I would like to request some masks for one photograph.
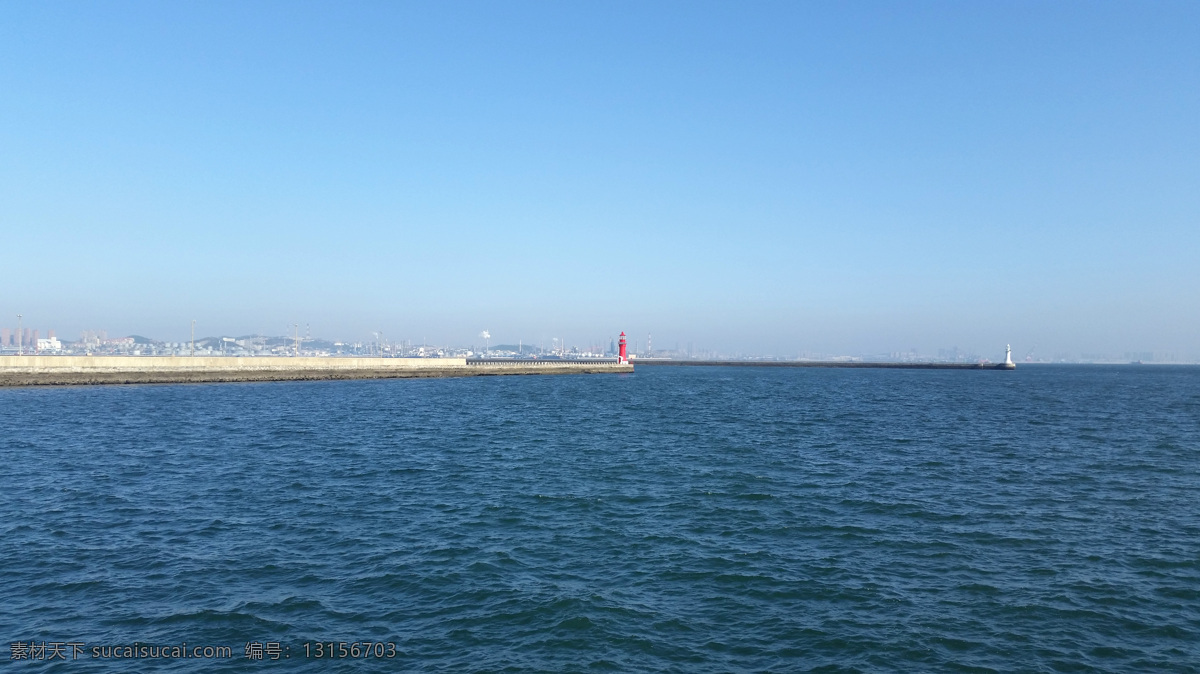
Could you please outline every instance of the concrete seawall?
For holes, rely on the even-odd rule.
[[[491,362],[452,358],[423,359],[405,358],[211,357],[12,356],[0,357],[0,386],[19,386],[269,381],[448,377],[535,374],[576,374],[633,372],[632,365],[611,362],[533,361]]]
[[[1007,364],[979,363],[894,362],[817,361],[731,361],[648,359],[643,358],[633,361],[639,366],[713,366],[758,367],[815,368],[905,369],[993,370],[1011,370],[1016,368]]]

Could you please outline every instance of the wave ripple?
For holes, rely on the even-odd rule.
[[[0,390],[0,630],[9,640],[231,645],[239,658],[247,640],[290,644],[291,669],[451,671],[1011,671],[1198,671],[1200,650],[1200,370],[1191,368],[1029,367],[1012,372],[645,368],[629,375]],[[398,645],[392,662],[305,661],[302,642],[385,641]],[[244,660],[203,663],[208,671],[241,671]],[[80,671],[124,671],[123,663],[96,660]],[[161,669],[193,670],[196,662],[169,661]]]

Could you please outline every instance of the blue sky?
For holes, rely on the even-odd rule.
[[[381,327],[392,338],[466,344],[487,327],[497,342],[565,337],[580,346],[625,330],[642,340],[751,353],[871,353],[957,346],[995,357],[1009,341],[1017,353],[1160,351],[1200,356],[1200,5],[1193,2],[517,3],[9,3],[0,4],[0,316],[73,337],[82,328],[181,340],[194,317],[202,334],[281,334],[297,321],[323,337],[362,340]]]

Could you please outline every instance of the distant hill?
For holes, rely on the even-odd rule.
[[[516,352],[524,354],[532,354],[537,352],[537,348],[528,344],[512,345],[514,344],[500,344],[488,347],[490,351],[503,351]]]
[[[283,346],[292,347],[295,343],[294,337],[284,336],[266,337],[259,335],[249,335],[235,338],[244,342],[257,340],[269,347]],[[307,349],[333,351],[337,348],[334,341],[316,338],[302,338],[302,349]],[[223,336],[206,336],[195,338],[195,347],[200,348],[220,348],[223,343]],[[128,338],[133,340],[136,345],[160,345],[164,342],[139,335],[130,335]],[[191,340],[186,340],[184,344],[189,344]]]
[[[301,349],[334,350],[336,345],[333,341],[317,338],[305,337],[301,339]],[[295,345],[295,338],[285,336],[265,337],[265,345],[269,347],[275,347],[279,346],[292,347]]]

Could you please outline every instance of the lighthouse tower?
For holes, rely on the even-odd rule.
[[[627,352],[627,347],[626,336],[623,331],[620,335],[618,345],[618,363],[623,364],[628,363]]]

